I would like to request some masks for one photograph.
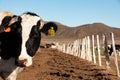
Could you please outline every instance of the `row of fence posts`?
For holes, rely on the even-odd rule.
[[[92,35],[92,42],[90,40],[90,37],[88,36],[82,39],[75,40],[73,43],[63,44],[56,43],[57,48],[58,50],[63,52],[69,54],[80,57],[80,58],[85,59],[89,61],[93,61],[94,63],[95,65],[96,63],[96,58],[95,49],[97,49],[98,57],[98,62],[99,66],[102,66],[101,61],[101,54],[100,50],[101,52],[100,48],[99,35],[96,35],[97,46],[95,48],[95,37],[96,36]],[[103,35],[103,39],[104,47],[103,45],[104,49],[104,53],[106,61],[106,67],[109,71],[110,67],[110,62],[108,50],[108,45],[106,35]],[[114,59],[115,63],[116,71],[117,76],[119,76],[119,70],[117,58],[115,47],[114,35],[115,34],[111,33],[111,38],[113,50],[114,55]],[[91,48],[91,43],[92,43],[92,47]]]

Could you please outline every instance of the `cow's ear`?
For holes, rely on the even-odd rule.
[[[12,19],[11,16],[5,16],[7,17],[3,17],[5,18],[3,19],[1,24],[0,27],[0,33],[5,32],[3,31],[7,29],[8,28],[4,28],[9,25],[10,20]]]
[[[22,18],[19,16],[13,16],[10,22],[9,23],[9,27],[12,23],[13,24],[16,22],[21,22]]]
[[[8,27],[6,27],[9,31],[9,26],[11,29],[12,30],[8,32],[15,31],[17,30],[18,33],[20,30],[20,27],[22,19],[20,16],[13,16],[10,22],[9,23]],[[19,31],[18,30],[19,28]]]
[[[57,30],[57,25],[53,22],[48,22],[46,23],[45,23],[41,30],[41,32],[42,32],[47,35],[54,36],[54,35]]]
[[[13,30],[17,27],[18,23],[17,25],[16,22],[21,22],[22,18],[21,20],[21,17],[17,16],[14,15],[13,17],[9,16],[5,17],[2,22],[2,25],[0,29],[0,33],[4,32],[8,32],[15,31]]]

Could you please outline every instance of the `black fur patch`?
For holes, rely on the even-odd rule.
[[[27,12],[22,14],[26,14],[34,16],[36,16],[40,17],[36,14],[31,12]]]
[[[29,38],[26,43],[26,47],[28,55],[32,56],[33,57],[38,49],[40,44],[41,36],[39,29],[39,27],[40,26],[36,25],[34,26],[33,26],[30,33]]]
[[[42,32],[47,35],[48,35],[48,31],[52,26],[54,29],[56,33],[57,29],[57,25],[53,22],[47,22],[47,24],[46,22],[41,30],[41,32]]]
[[[22,28],[21,25],[21,21],[19,18],[19,20],[11,25],[10,26],[13,30],[12,31],[8,33],[4,32],[0,33],[0,44],[1,42],[0,47],[0,55],[2,59],[8,59],[12,57],[16,58],[20,55],[21,49],[22,39],[21,32]],[[11,19],[11,17],[5,17],[2,22],[2,26],[5,27],[7,24],[8,26],[8,24]]]

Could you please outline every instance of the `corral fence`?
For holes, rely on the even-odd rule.
[[[98,58],[98,62],[99,66],[102,66],[101,61],[101,56],[104,55],[105,57],[106,63],[106,67],[108,71],[110,68],[110,62],[108,50],[108,44],[107,39],[105,33],[103,36],[103,44],[101,47],[100,42],[99,35],[92,35],[90,39],[90,36],[86,36],[86,37],[82,39],[78,39],[71,43],[64,44],[56,43],[57,48],[58,50],[68,54],[70,54],[74,56],[81,57],[79,58],[85,59],[89,61],[93,61],[94,64],[96,64],[96,55]],[[112,33],[111,32],[110,37],[112,43],[113,51],[114,60],[116,68],[116,73],[118,77],[119,75],[119,69],[117,57],[115,46],[114,34]],[[96,36],[96,41],[95,39]]]

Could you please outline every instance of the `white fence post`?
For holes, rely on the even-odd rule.
[[[88,46],[87,36],[86,38],[85,36],[85,59],[88,60],[89,60],[88,51],[87,52]]]
[[[99,40],[99,35],[97,35],[97,44],[98,56],[99,66],[102,66],[101,61],[100,49]]]
[[[83,38],[82,41],[82,45],[81,54],[81,58],[85,59],[85,38]]]
[[[68,43],[66,46],[66,53],[69,54],[70,52],[70,45]]]
[[[73,43],[73,50],[72,48],[73,52],[73,55],[76,56],[77,56],[78,50],[78,40],[75,40]]]
[[[65,44],[63,44],[62,47],[62,52],[66,53],[65,52]]]
[[[92,47],[93,59],[95,65],[96,63],[96,59],[95,52],[94,39],[94,35],[92,35]]]
[[[92,61],[91,49],[90,44],[90,37],[88,35],[87,40],[87,48],[88,60],[91,61]]]
[[[80,57],[81,51],[81,39],[79,39],[78,42],[79,42],[78,47],[78,52],[77,56]]]
[[[119,75],[119,70],[117,57],[116,52],[115,46],[114,35],[115,34],[111,33],[112,41],[113,51],[114,55],[114,59],[116,68],[116,73],[118,77]]]
[[[104,52],[106,63],[106,67],[109,71],[110,67],[110,61],[109,57],[108,48],[107,39],[105,35],[103,35],[103,39],[104,47]]]

